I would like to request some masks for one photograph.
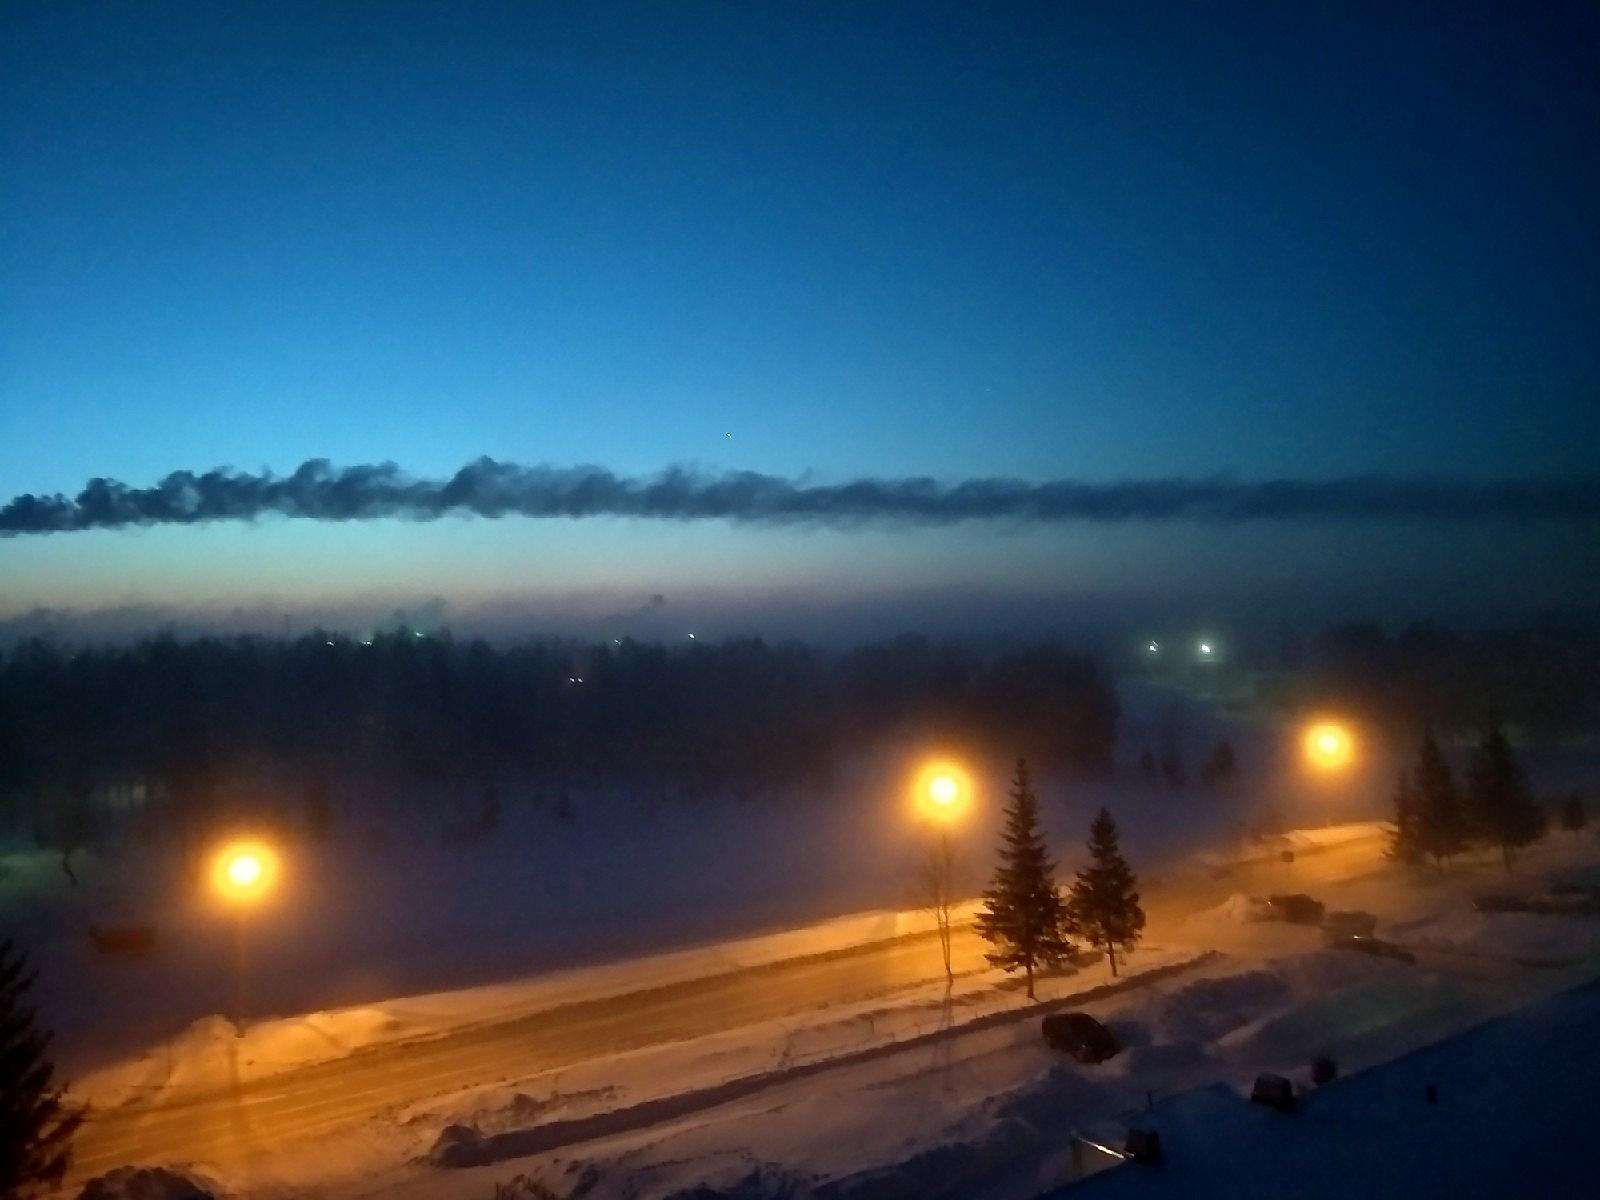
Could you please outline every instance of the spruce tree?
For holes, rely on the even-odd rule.
[[[1394,800],[1395,809],[1394,828],[1389,847],[1389,857],[1407,864],[1418,864],[1425,856],[1423,835],[1421,830],[1418,793],[1409,773],[1403,770],[1399,774]]]
[[[1421,849],[1438,863],[1459,853],[1466,844],[1466,819],[1452,773],[1430,729],[1424,734],[1413,779],[1416,797],[1418,830]]]
[[[1500,846],[1506,871],[1511,869],[1513,851],[1537,840],[1544,832],[1544,814],[1528,793],[1525,778],[1501,726],[1495,722],[1485,729],[1470,770],[1468,793],[1473,824],[1489,840]]]
[[[1120,852],[1116,825],[1108,811],[1102,808],[1092,823],[1088,845],[1091,861],[1088,867],[1079,871],[1065,903],[1066,930],[1106,952],[1112,976],[1117,975],[1117,952],[1128,952],[1139,941],[1145,922],[1145,915],[1140,905],[1135,876]]]
[[[34,979],[21,952],[8,939],[0,942],[0,1196],[21,1198],[39,1195],[59,1185],[70,1159],[70,1141],[82,1119],[82,1111],[63,1104],[60,1090],[52,1086],[53,1064],[44,1056],[51,1036],[35,1027],[35,1011],[24,1001]]]
[[[1573,791],[1561,806],[1561,825],[1566,831],[1575,832],[1583,830],[1587,823],[1587,814],[1583,796],[1579,791]]]
[[[1063,904],[1053,878],[1054,864],[1049,860],[1038,820],[1038,805],[1025,759],[1019,759],[1008,806],[999,854],[1000,861],[991,887],[984,892],[984,904],[975,921],[976,932],[996,948],[985,956],[991,965],[1010,972],[1020,968],[1026,973],[1028,997],[1035,998],[1034,977],[1037,967],[1055,967],[1074,950],[1062,930]]]

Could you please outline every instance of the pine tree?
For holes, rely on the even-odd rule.
[[[1484,836],[1500,846],[1506,871],[1511,869],[1513,851],[1537,840],[1544,833],[1544,813],[1528,794],[1525,778],[1501,726],[1495,723],[1486,728],[1476,752],[1470,772],[1468,792],[1473,823]]]
[[[1028,998],[1035,998],[1034,977],[1037,967],[1055,967],[1074,950],[1062,931],[1063,904],[1053,879],[1054,864],[1049,860],[1038,822],[1038,807],[1026,761],[1019,759],[1007,809],[997,871],[992,886],[984,892],[984,904],[975,921],[976,932],[996,948],[985,956],[991,965],[1010,972],[1019,968],[1026,972]]]
[[[52,1087],[53,1064],[44,1056],[51,1036],[35,1027],[35,1011],[23,1001],[35,978],[27,969],[26,959],[8,939],[0,942],[0,1196],[11,1198],[37,1196],[60,1184],[70,1158],[70,1141],[82,1119],[82,1111],[63,1104],[60,1090]]]
[[[1587,825],[1587,814],[1584,799],[1580,792],[1573,791],[1562,804],[1560,817],[1562,828],[1571,832],[1581,831]]]
[[[1464,848],[1466,840],[1466,819],[1451,770],[1431,730],[1425,732],[1413,778],[1417,807],[1417,824],[1421,849],[1438,863],[1457,854]]]
[[[1237,765],[1235,755],[1230,742],[1225,739],[1217,743],[1207,760],[1200,769],[1200,779],[1207,787],[1218,788],[1226,787],[1233,781],[1237,773]]]
[[[1127,952],[1139,941],[1145,922],[1145,915],[1140,905],[1135,876],[1120,852],[1116,825],[1108,811],[1102,808],[1092,823],[1088,845],[1092,863],[1078,873],[1065,904],[1067,931],[1106,951],[1112,975],[1117,975],[1117,951]]]
[[[1425,855],[1423,836],[1420,825],[1419,800],[1416,788],[1408,772],[1400,771],[1394,800],[1395,808],[1394,832],[1391,836],[1389,851],[1390,857],[1403,863],[1414,864],[1421,862]]]

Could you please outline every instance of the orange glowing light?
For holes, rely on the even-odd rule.
[[[941,822],[955,821],[970,803],[971,783],[965,771],[957,764],[944,759],[925,763],[917,775],[912,791],[913,803],[921,817]]]
[[[1310,727],[1305,734],[1304,747],[1307,759],[1315,767],[1322,770],[1336,770],[1349,765],[1354,755],[1354,743],[1350,732],[1342,725],[1332,722],[1318,722]]]
[[[278,857],[271,845],[255,840],[243,840],[230,843],[222,848],[213,859],[212,878],[213,888],[223,899],[240,903],[259,900],[271,891],[276,881],[278,870]]]

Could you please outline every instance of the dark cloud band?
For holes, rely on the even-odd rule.
[[[1142,480],[1107,483],[1060,481],[1036,483],[994,477],[947,484],[927,478],[863,479],[841,484],[814,484],[751,472],[708,474],[678,467],[646,478],[622,477],[599,467],[526,467],[483,457],[444,481],[411,479],[392,463],[336,468],[324,459],[310,460],[286,477],[230,471],[175,472],[151,487],[137,488],[104,478],[93,478],[77,496],[22,494],[0,509],[0,536],[249,519],[264,515],[342,521],[397,517],[428,520],[451,514],[576,518],[600,516],[846,525],[874,522],[941,524],[978,520],[1035,523],[1187,520],[1224,523],[1295,519],[1563,520],[1590,521],[1600,518],[1600,478],[1476,482],[1363,476],[1322,481]]]

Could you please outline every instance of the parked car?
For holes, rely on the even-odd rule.
[[[1322,903],[1305,894],[1281,894],[1268,896],[1268,903],[1275,919],[1294,924],[1309,925],[1320,925],[1324,915],[1324,907]]]
[[[1341,937],[1328,937],[1327,944],[1330,948],[1347,949],[1377,957],[1389,958],[1409,964],[1414,964],[1416,959],[1413,953],[1401,946],[1375,937],[1353,935]]]
[[[157,939],[156,927],[145,925],[102,927],[91,923],[88,930],[91,942],[99,953],[116,957],[137,958],[146,957],[154,951]]]
[[[1354,910],[1328,912],[1322,922],[1323,931],[1331,937],[1350,936],[1369,937],[1374,934],[1376,926],[1376,916],[1369,912]]]
[[[1286,1078],[1272,1073],[1263,1073],[1256,1078],[1250,1097],[1251,1101],[1287,1113],[1295,1109],[1296,1099],[1292,1083]]]
[[[1096,1019],[1084,1012],[1048,1015],[1042,1021],[1042,1033],[1047,1043],[1054,1049],[1065,1052],[1079,1062],[1087,1064],[1099,1063],[1119,1053],[1121,1046],[1114,1034]]]

